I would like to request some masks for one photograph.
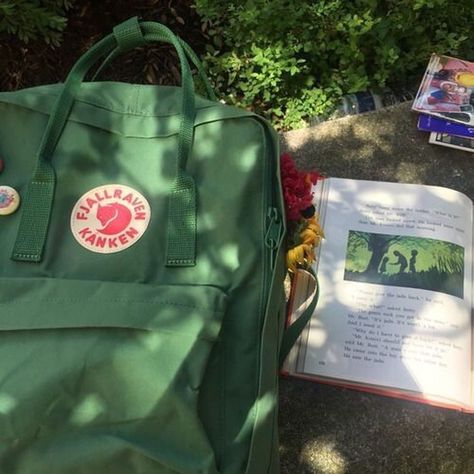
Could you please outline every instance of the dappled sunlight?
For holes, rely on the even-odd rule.
[[[243,154],[241,159],[239,163],[242,170],[250,172],[255,166],[259,155],[258,152],[259,145],[255,144],[247,147],[249,152]]]
[[[221,134],[222,125],[218,121],[208,124],[199,125],[195,127],[195,133],[193,149],[193,153],[199,161],[219,161],[224,164],[227,158],[224,156],[218,156],[222,153],[219,141],[215,138]]]
[[[165,342],[163,338],[159,333],[155,332],[145,332],[137,334],[137,340],[139,340],[141,344],[147,348],[151,353],[160,351],[162,346]]]
[[[312,334],[311,345],[310,347],[318,349],[325,347],[326,343],[327,343],[328,335],[326,327],[321,321],[315,318],[311,323],[311,330]]]
[[[6,393],[0,393],[0,414],[2,415],[6,415],[10,414],[11,411],[15,409],[18,403],[18,401],[12,396]]]
[[[303,447],[300,454],[300,463],[313,466],[319,474],[343,474],[347,472],[347,463],[344,457],[338,449],[335,441],[322,437],[307,442]]]
[[[431,166],[427,164],[421,164],[409,159],[407,156],[407,160],[400,162],[396,164],[396,168],[393,172],[391,177],[391,181],[398,182],[404,182],[415,183],[424,180],[424,177],[430,175]]]
[[[254,425],[257,412],[261,423],[267,426],[269,421],[274,415],[274,411],[276,407],[276,398],[274,393],[266,392],[261,397],[257,398],[247,412],[244,423],[242,423],[240,431],[235,434],[233,442],[237,444],[241,442],[247,436],[249,432],[254,429]]]
[[[230,269],[237,269],[239,265],[240,261],[239,256],[239,251],[240,251],[238,243],[228,243],[221,248],[220,252],[220,256],[222,263]]]
[[[82,426],[88,424],[92,422],[106,411],[106,407],[104,402],[100,396],[96,394],[89,394],[82,399],[73,409],[70,416],[69,420],[72,425]]]
[[[198,227],[199,231],[205,233],[205,232],[214,231],[217,229],[217,221],[213,213],[204,211],[200,213],[200,218],[198,223]]]

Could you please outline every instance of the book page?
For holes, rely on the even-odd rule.
[[[325,185],[328,189],[323,225],[326,237],[321,246],[318,273],[321,289],[320,301],[315,315],[312,319],[296,370],[299,373],[316,375],[413,391],[427,397],[438,397],[467,407],[471,400],[471,314],[472,266],[472,202],[465,196],[452,190],[436,187],[330,178]]]

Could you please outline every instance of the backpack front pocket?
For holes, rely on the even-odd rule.
[[[49,279],[0,279],[0,471],[15,474],[136,473],[216,473],[214,456],[197,413],[197,399],[202,378],[210,351],[219,333],[227,298],[219,288],[204,286],[158,286],[138,284]]]

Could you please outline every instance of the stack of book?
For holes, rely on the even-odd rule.
[[[435,144],[474,152],[474,63],[455,58],[433,54],[431,58],[414,102],[413,110],[419,112],[418,129],[423,131],[430,132],[429,142]]]

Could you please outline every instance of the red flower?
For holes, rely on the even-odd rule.
[[[284,152],[281,157],[281,174],[287,217],[288,221],[299,221],[302,217],[300,212],[312,205],[313,195],[311,191],[312,187],[321,176],[316,172],[302,172],[298,171],[290,155]]]

